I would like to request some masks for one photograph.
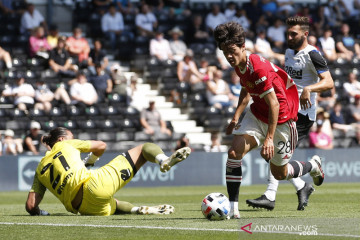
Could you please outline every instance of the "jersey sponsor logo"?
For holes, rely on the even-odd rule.
[[[260,83],[265,81],[266,79],[267,81],[267,77],[265,76],[263,76],[263,77],[255,81],[255,85],[261,84]]]
[[[297,79],[302,79],[302,71],[303,73],[302,69],[294,69],[293,67],[285,66],[285,71],[292,77],[290,78]]]

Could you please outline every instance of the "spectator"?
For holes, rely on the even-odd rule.
[[[322,108],[323,107],[319,107],[317,108],[317,112],[316,119],[318,120],[322,120],[323,122],[322,129],[320,130],[329,136],[333,139],[333,133],[331,123],[329,117],[330,119],[330,117],[329,113]]]
[[[331,89],[320,93],[319,92],[316,101],[317,99],[317,104],[318,106],[323,108],[327,111],[328,111],[333,108],[337,99],[336,91],[335,88],[333,88]]]
[[[211,133],[211,145],[208,145],[204,146],[204,150],[207,152],[226,152],[228,147],[224,145],[221,145],[221,137],[219,133],[215,132]]]
[[[190,145],[189,138],[185,135],[187,134],[182,134],[178,140],[177,139],[175,147],[174,151],[175,151],[181,148],[186,147],[190,147]]]
[[[195,62],[193,61],[193,57],[194,55],[192,50],[188,49],[186,52],[184,59],[177,64],[177,76],[179,81],[182,82],[186,82],[190,84],[190,85],[194,85],[202,81],[204,75],[201,74],[198,69]]]
[[[232,71],[230,75],[230,82],[229,86],[230,92],[230,100],[232,101],[232,105],[235,106],[237,106],[241,90],[240,78],[238,76],[235,71]]]
[[[233,18],[233,17],[237,11],[237,6],[235,2],[231,1],[229,2],[227,2],[225,11],[224,12],[225,18],[226,16],[227,21],[231,21]]]
[[[24,153],[28,154],[29,155],[39,155],[39,150],[40,150],[42,134],[40,134],[40,130],[41,128],[40,123],[36,122],[37,121],[32,121],[30,124],[30,131],[26,136],[24,140],[23,145]]]
[[[17,76],[15,81],[16,81],[14,85],[6,87],[5,89],[2,93],[3,96],[13,98],[15,106],[23,111],[26,111],[32,108],[34,105],[35,100],[34,99],[35,95],[35,91],[31,84],[25,83],[25,79],[21,76]]]
[[[268,19],[274,18],[276,16],[278,9],[278,7],[276,1],[268,0],[261,0],[261,8],[263,12],[263,15]]]
[[[348,82],[344,83],[343,85],[344,91],[346,94],[348,98],[349,102],[353,103],[355,99],[356,96],[360,96],[360,83],[357,79],[357,77],[354,72],[350,72],[348,75]]]
[[[46,85],[43,81],[37,81],[36,86],[35,94],[35,98],[36,102],[34,108],[36,109],[43,110],[48,113],[52,108],[52,102],[54,98],[54,94]]]
[[[169,31],[169,36],[170,34],[172,38],[169,43],[170,44],[170,48],[172,52],[174,60],[176,60],[177,62],[182,61],[186,53],[187,48],[186,43],[179,38],[183,36],[183,32],[179,27],[175,27]]]
[[[214,32],[213,31],[218,25],[226,22],[227,20],[225,16],[220,10],[220,6],[218,4],[214,4],[213,3],[211,12],[207,14],[205,22],[206,24],[206,26],[210,32]]]
[[[284,63],[285,59],[284,54],[275,53],[272,49],[270,43],[266,40],[266,36],[265,29],[260,29],[259,28],[258,33],[254,47],[255,49],[255,53],[259,54],[260,55],[270,61],[278,61],[276,62],[281,64],[279,65],[284,65]]]
[[[32,32],[36,28],[40,26],[44,27],[45,32],[47,32],[47,25],[45,20],[41,13],[36,9],[35,8],[34,4],[30,3],[27,5],[27,9],[24,13],[21,18],[21,22],[20,31],[21,33],[27,35],[25,36],[30,36]]]
[[[35,29],[34,35],[30,37],[29,41],[30,45],[30,57],[36,57],[44,59],[49,59],[49,52],[47,51],[51,50],[51,46],[48,44],[47,39],[45,36],[44,28],[40,26]]]
[[[113,1],[111,0],[94,0],[93,3],[95,12],[100,15],[103,16],[108,9],[110,5],[111,5]]]
[[[10,69],[11,67],[12,69],[12,59],[10,53],[5,50],[4,49],[0,47],[0,60],[4,61],[5,63],[6,68]]]
[[[167,14],[170,21],[174,20],[183,19],[189,17],[191,14],[191,10],[188,8],[187,7],[188,3],[184,0],[163,0],[164,4],[164,6],[163,13]]]
[[[87,65],[87,61],[89,56],[90,48],[88,42],[86,38],[82,37],[82,30],[79,28],[74,28],[73,32],[73,36],[69,37],[66,41],[67,49],[70,54],[70,56],[74,58],[75,60],[75,64],[76,64],[81,68],[86,67]]]
[[[314,47],[319,51],[320,51],[320,49],[317,43],[317,39],[316,36],[312,35],[309,35],[307,41],[308,39],[308,44]]]
[[[330,27],[327,27],[324,31],[323,36],[319,38],[320,45],[325,58],[329,61],[331,62],[336,61],[337,57],[338,59],[338,55],[336,52],[335,40],[334,39],[332,36],[332,31]],[[339,58],[340,57],[344,58],[344,56],[340,56],[343,54],[339,54]]]
[[[273,47],[274,51],[279,53],[284,51],[286,26],[283,25],[283,23],[281,19],[277,18],[274,23],[274,25],[269,27],[267,31],[267,36],[269,40],[269,41]]]
[[[360,13],[360,1],[358,0],[339,0],[338,3],[343,14],[345,18],[346,19],[351,20],[351,18],[358,17],[358,16]]]
[[[277,15],[283,17],[281,18],[285,19],[292,15],[296,13],[296,9],[293,7],[294,5],[293,1],[285,0],[276,0],[277,6],[278,4]]]
[[[343,21],[344,18],[339,6],[335,1],[336,0],[328,0],[324,7],[325,7],[324,12],[324,14],[326,18],[326,24],[330,26],[331,27],[336,27],[340,26],[340,22]]]
[[[107,57],[106,56],[106,51],[102,48],[102,44],[100,40],[98,39],[94,41],[94,47],[90,52],[88,62],[89,70],[94,74],[96,74],[95,67],[96,64],[101,64],[102,70],[107,70],[108,65],[109,61]]]
[[[54,101],[59,101],[63,102],[67,105],[71,104],[71,100],[66,90],[63,86],[58,87],[54,93],[50,90],[43,80],[38,80],[36,83],[35,98],[36,102],[34,107],[35,109],[44,110],[45,112],[49,112],[52,108],[52,106],[57,103]]]
[[[138,35],[140,36],[149,38],[154,37],[155,33],[154,30],[157,28],[158,24],[157,19],[153,12],[150,10],[148,5],[144,3],[141,7],[141,12],[136,15],[135,19],[135,23],[138,31]]]
[[[138,13],[138,9],[132,4],[131,0],[115,0],[116,6],[118,11],[122,13],[124,16],[129,15],[136,15]]]
[[[99,102],[103,102],[107,97],[108,94],[112,92],[113,88],[113,83],[109,75],[103,71],[101,64],[96,64],[95,67],[96,71],[96,75],[91,76],[89,82],[93,85],[96,90],[98,96],[98,100]]]
[[[355,102],[354,104],[350,104],[349,111],[350,114],[352,119],[351,122],[351,123],[355,130],[356,134],[357,143],[360,144],[360,95],[355,97]]]
[[[86,75],[82,72],[78,72],[77,75],[76,80],[75,82],[71,84],[70,91],[70,95],[72,99],[72,104],[76,104],[79,108],[84,109],[88,106],[90,106],[96,103],[98,99],[98,96],[96,91],[93,85],[87,81]]]
[[[7,129],[4,133],[4,138],[2,144],[3,142],[3,147],[2,152],[3,150],[3,155],[17,155],[22,153],[23,152],[23,148],[21,139],[14,139],[14,131],[10,129]]]
[[[210,37],[210,35],[207,30],[203,21],[203,17],[200,15],[195,15],[192,20],[192,23],[188,28],[186,35],[186,40],[188,45],[193,44],[204,44],[209,41],[208,40]]]
[[[78,69],[77,65],[73,64],[69,54],[65,47],[66,43],[66,41],[65,37],[59,37],[57,44],[57,47],[51,50],[50,52],[49,63],[49,67],[55,72],[62,76],[75,77],[75,73],[76,73]]]
[[[348,24],[347,23],[343,23],[340,30],[342,34],[337,35],[336,40],[336,47],[338,51],[341,55],[343,57],[348,61],[352,60],[354,56],[359,58],[360,56],[360,47],[353,36],[350,33],[350,28]]]
[[[15,14],[21,16],[27,10],[28,4],[26,1],[27,0],[2,0],[1,7],[0,7],[6,15],[9,14]]]
[[[260,6],[261,3],[257,0],[252,0],[249,2],[247,2],[242,5],[242,7],[245,11],[252,24],[252,29],[250,29],[254,32],[256,32],[255,25],[263,14],[262,10]]]
[[[231,19],[231,21],[234,21],[242,25],[243,28],[246,33],[246,35],[248,38],[252,38],[254,34],[251,30],[250,28],[251,26],[251,21],[252,20],[248,19],[247,14],[245,10],[246,9],[240,8],[242,7],[237,7],[236,10],[235,14]]]
[[[206,82],[207,86],[207,92],[206,90],[207,99],[210,105],[220,109],[224,107],[230,106],[232,103],[230,100],[229,96],[230,94],[230,90],[228,84],[222,79],[223,73],[221,70],[215,70],[213,74],[213,78]]]
[[[216,56],[219,66],[222,70],[227,70],[231,68],[232,68],[230,64],[227,60],[222,51],[218,48],[216,48],[216,53],[215,51]]]
[[[333,149],[333,145],[332,140],[330,136],[323,132],[322,131],[323,120],[317,120],[316,123],[316,128],[315,132],[313,129],[309,134],[309,144],[311,148],[315,148],[327,150]]]
[[[353,126],[349,124],[346,123],[346,120],[344,114],[342,110],[342,106],[341,102],[336,102],[334,106],[333,110],[330,114],[330,118],[331,124],[333,129],[340,130],[344,132],[346,132],[350,130],[354,130]]]
[[[127,96],[128,90],[128,83],[127,79],[122,71],[120,65],[116,64],[114,64],[111,68],[111,77],[113,81],[113,92],[116,93],[125,98]]]
[[[10,14],[14,12],[12,6],[12,0],[9,1],[3,0],[1,1],[0,2],[0,11],[5,15]],[[2,151],[0,149],[0,155]]]
[[[310,25],[311,27],[314,23],[314,20],[312,14],[311,15],[309,6],[305,5],[303,5],[300,9],[296,15],[299,16],[307,17],[309,20]]]
[[[58,28],[59,27],[55,24],[51,24],[49,27],[49,34],[47,36],[47,41],[51,48],[52,49],[56,48],[57,46],[59,36],[60,38]]]
[[[158,133],[164,133],[168,135],[169,136],[173,135],[172,134],[171,130],[167,128],[165,121],[162,118],[159,111],[155,108],[155,102],[153,101],[149,101],[149,107],[142,110],[140,116],[140,122],[143,128],[145,133],[156,137],[157,132]]]
[[[164,36],[162,32],[157,31],[155,34],[155,38],[151,39],[150,41],[150,45],[149,49],[150,51],[150,55],[155,58],[161,62],[168,60],[172,60],[173,59],[173,55],[171,50],[170,45],[168,40],[164,38]]]
[[[115,5],[111,4],[109,8],[107,13],[102,16],[101,23],[102,32],[105,34],[106,39],[109,39],[111,46],[111,47],[114,51],[116,48],[116,44],[119,38],[122,34],[124,30],[124,24],[123,15],[119,12],[116,11]]]

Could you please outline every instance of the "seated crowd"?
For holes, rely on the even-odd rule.
[[[111,53],[117,58],[134,57],[138,52],[147,56],[160,67],[169,66],[171,71],[170,77],[174,80],[169,98],[181,107],[186,107],[190,98],[187,94],[203,94],[206,100],[206,106],[222,110],[237,106],[237,100],[241,87],[238,78],[220,51],[216,48],[212,35],[213,29],[219,24],[229,21],[236,21],[242,24],[247,33],[246,49],[251,53],[256,53],[272,61],[280,66],[284,65],[284,54],[286,47],[285,20],[288,16],[297,15],[307,16],[311,21],[309,42],[318,48],[328,62],[337,87],[328,92],[319,94],[317,103],[323,110],[324,119],[319,119],[310,136],[309,146],[327,149],[338,146],[331,142],[340,135],[352,136],[356,144],[360,144],[360,119],[359,114],[360,84],[357,79],[359,71],[356,65],[360,58],[360,46],[356,36],[360,34],[358,24],[360,13],[355,6],[360,5],[358,0],[351,1],[354,5],[342,0],[335,4],[331,0],[322,5],[289,4],[285,1],[254,0],[242,3],[228,2],[223,7],[220,3],[192,5],[184,1],[148,1],[144,0],[135,4],[130,1],[93,1],[86,18],[87,28],[83,29],[74,24],[72,35],[67,37],[59,34],[58,26],[52,24],[48,26],[44,18],[32,3],[14,6],[0,6],[1,16],[8,18],[12,16],[19,16],[18,32],[27,37],[26,60],[35,59],[40,62],[42,71],[51,71],[53,78],[60,79],[55,86],[39,75],[31,80],[24,69],[17,68],[19,58],[14,55],[11,46],[0,40],[0,64],[2,83],[2,97],[13,103],[18,109],[27,113],[34,108],[49,113],[53,107],[75,106],[83,110],[95,104],[109,102],[109,98],[115,93],[121,97],[127,106],[131,106],[132,94],[136,88],[136,77],[126,80],[119,65],[110,63],[106,53]],[[161,119],[156,119],[158,125],[152,126],[144,119],[153,120],[155,114],[151,102],[148,108],[139,114],[139,121],[145,133],[153,136],[155,127],[165,134],[172,135],[170,131]],[[22,150],[19,144],[8,144],[10,152]],[[95,19],[100,29],[97,33],[95,23],[90,19]],[[129,56],[121,56],[125,52],[131,51]],[[7,135],[4,140],[12,135],[9,130]],[[75,8],[74,15],[78,13],[79,9]],[[77,17],[79,22],[84,21]]]

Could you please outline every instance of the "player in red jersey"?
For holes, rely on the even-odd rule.
[[[310,162],[290,161],[297,142],[297,135],[296,124],[299,101],[297,89],[293,81],[287,73],[269,61],[255,54],[247,54],[245,47],[245,32],[239,23],[229,22],[217,26],[214,32],[214,37],[220,50],[222,50],[227,60],[236,71],[240,79],[242,87],[237,107],[232,120],[227,127],[226,133],[234,135],[231,147],[228,151],[228,157],[226,167],[226,177],[227,189],[231,205],[230,218],[240,218],[238,207],[238,198],[242,175],[242,158],[250,151],[261,146],[261,155],[266,161],[270,161],[271,172],[277,180],[289,179],[310,173],[316,183],[323,181],[323,173],[321,167],[321,161],[310,160]],[[240,125],[238,121],[249,102],[251,97],[253,102],[244,117]]]

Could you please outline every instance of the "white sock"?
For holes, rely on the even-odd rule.
[[[159,154],[155,157],[155,161],[161,165],[162,161],[163,161],[169,158],[169,157],[162,153],[160,154]]]
[[[238,210],[238,202],[232,201],[230,201],[230,208],[233,212],[237,212]]]
[[[268,179],[268,185],[267,189],[264,194],[270,201],[275,201],[276,197],[276,193],[278,188],[279,182],[273,175],[271,172],[270,168],[270,164],[269,166]]]
[[[137,214],[139,209],[139,207],[133,207],[131,210],[131,214]]]
[[[298,191],[304,187],[305,185],[305,181],[303,181],[299,176],[298,178],[294,178],[287,180],[292,183],[296,190],[297,191]]]

